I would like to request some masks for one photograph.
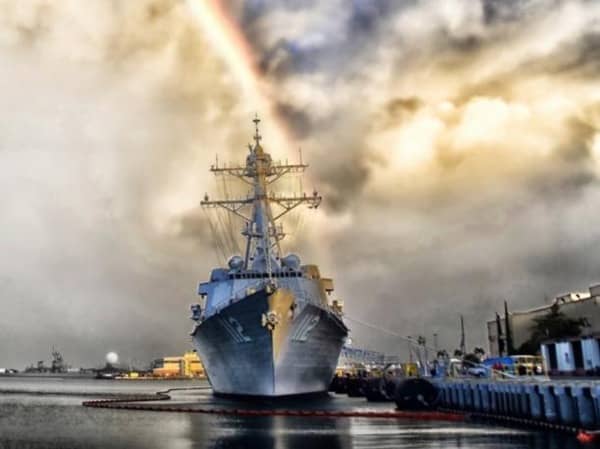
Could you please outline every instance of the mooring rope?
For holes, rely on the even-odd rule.
[[[318,410],[296,409],[257,409],[202,407],[176,406],[166,406],[158,404],[142,404],[143,402],[166,401],[171,399],[170,392],[177,391],[199,389],[210,389],[210,387],[198,387],[196,388],[175,388],[157,392],[153,394],[138,395],[114,399],[104,399],[85,401],[81,404],[86,407],[127,410],[166,412],[193,413],[238,416],[284,416],[307,417],[352,417],[425,420],[430,421],[464,421],[466,414],[458,412],[424,411],[411,411],[391,410],[387,411],[365,410]]]
[[[501,423],[546,429],[574,434],[581,443],[590,443],[596,440],[598,432],[573,426],[558,424],[518,417],[444,408],[439,408],[434,411],[415,411],[393,410],[386,411],[364,410],[318,410],[296,409],[256,409],[201,407],[175,406],[165,406],[158,404],[142,404],[144,402],[167,401],[171,399],[170,392],[188,390],[207,390],[211,387],[193,387],[189,388],[173,388],[150,394],[138,395],[114,399],[101,399],[82,402],[83,407],[125,410],[160,412],[193,413],[229,416],[251,416],[255,417],[278,416],[317,418],[350,418],[354,417],[378,419],[401,419],[425,421],[441,421],[460,422],[473,419],[482,419]]]

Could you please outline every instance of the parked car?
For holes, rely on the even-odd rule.
[[[490,373],[489,369],[483,366],[472,366],[467,369],[466,373],[470,376],[482,378],[483,377],[488,377]]]

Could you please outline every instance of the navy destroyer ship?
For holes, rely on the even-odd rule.
[[[289,174],[303,173],[308,166],[301,161],[297,164],[275,163],[262,146],[257,117],[254,121],[256,129],[253,145],[249,145],[245,165],[230,167],[214,165],[210,169],[215,175],[236,177],[249,185],[247,197],[240,199],[210,200],[207,194],[201,204],[205,208],[222,208],[243,220],[242,234],[245,239],[244,255],[235,255],[229,259],[227,268],[216,268],[212,270],[209,281],[199,284],[198,293],[202,299],[201,304],[192,305],[192,318],[195,323],[192,335],[194,345],[201,358],[214,393],[224,395],[267,396],[271,397],[326,392],[332,380],[341,349],[349,332],[342,319],[342,303],[331,298],[333,283],[331,279],[322,278],[316,265],[303,265],[296,254],[282,255],[280,242],[286,236],[278,220],[302,204],[316,209],[322,200],[318,193],[286,196],[271,191],[274,182]]]

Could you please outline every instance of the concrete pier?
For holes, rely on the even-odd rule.
[[[434,382],[439,389],[439,407],[447,409],[466,411],[504,419],[538,422],[543,425],[553,425],[575,429],[600,430],[600,381],[588,380],[565,380],[553,381],[517,380],[496,381],[468,379],[447,379]]]

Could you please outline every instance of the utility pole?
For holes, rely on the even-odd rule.
[[[460,346],[461,354],[462,352],[462,357],[464,357],[466,353],[466,342],[465,335],[464,320],[463,315],[460,315],[461,336]]]
[[[508,309],[507,301],[505,299],[504,303],[505,323],[506,348],[507,356],[513,355],[514,352],[512,336],[511,326]]]
[[[498,355],[499,356],[501,357],[505,355],[505,342],[504,335],[502,329],[500,314],[496,313],[496,322]]]

